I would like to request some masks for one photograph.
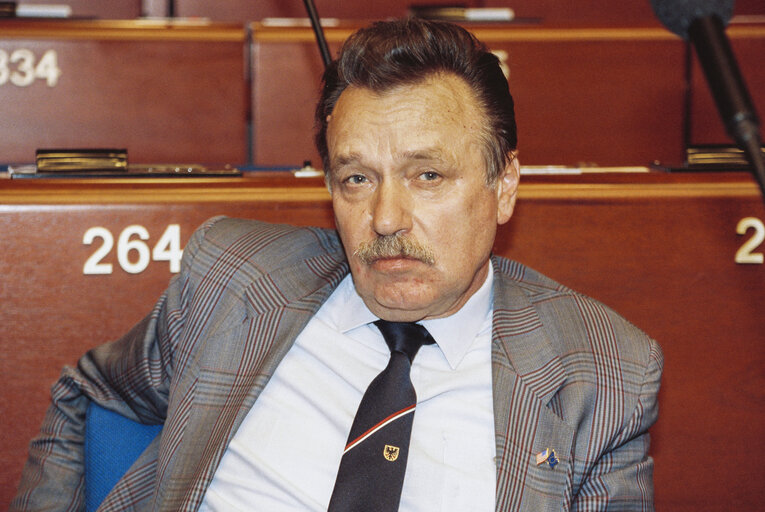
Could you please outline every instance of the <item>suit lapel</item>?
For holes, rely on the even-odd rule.
[[[493,262],[495,271],[492,353],[495,429],[497,457],[497,485],[496,510],[560,510],[564,508],[571,477],[569,463],[574,434],[573,428],[562,421],[553,409],[551,401],[567,377],[559,357],[551,345],[544,328],[528,296],[535,292],[521,289],[523,268],[519,264],[494,258]],[[559,462],[553,469],[547,464],[537,464],[536,456],[547,448],[554,450]]]
[[[163,492],[166,496],[183,495],[180,509],[196,511],[230,441],[278,365],[304,327],[348,272],[346,265],[336,258],[321,256],[272,272],[251,283],[244,289],[246,316],[245,321],[211,338],[202,362],[192,399],[194,412],[185,418],[186,425],[182,426],[184,448],[176,453],[176,462],[170,475],[161,477],[168,488]],[[317,269],[325,272],[317,274]]]

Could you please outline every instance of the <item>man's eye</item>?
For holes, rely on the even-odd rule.
[[[344,181],[347,183],[353,185],[362,184],[366,182],[367,180],[365,176],[357,174],[347,177]]]
[[[436,180],[440,178],[440,176],[437,172],[431,171],[426,171],[419,175],[419,179],[426,181],[432,181]]]

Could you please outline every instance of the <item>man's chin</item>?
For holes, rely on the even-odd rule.
[[[441,307],[431,286],[426,281],[403,272],[392,272],[382,279],[374,279],[374,284],[368,282],[371,286],[357,290],[367,306],[374,314],[385,320],[407,322],[417,321],[437,313],[437,309]]]
[[[397,322],[415,322],[421,320],[429,314],[426,308],[423,310],[423,305],[418,301],[396,300],[385,300],[385,298],[376,298],[372,304],[367,304],[370,310],[378,317],[385,320]]]

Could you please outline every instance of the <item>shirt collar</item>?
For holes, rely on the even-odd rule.
[[[461,309],[449,317],[421,321],[420,323],[428,329],[446,358],[451,368],[455,369],[462,360],[479,334],[491,328],[491,320],[493,297],[493,269],[490,261],[486,279],[477,292],[472,295]],[[379,319],[367,307],[356,291],[350,273],[343,280],[327,301],[328,308],[323,308],[330,316],[329,321],[335,325],[340,332],[345,333],[373,322]],[[352,316],[346,313],[353,310]]]
[[[444,354],[451,368],[455,370],[473,344],[478,335],[491,328],[491,322],[493,298],[493,269],[490,261],[487,277],[479,290],[474,293],[460,310],[448,317],[422,321],[421,324],[427,328]]]

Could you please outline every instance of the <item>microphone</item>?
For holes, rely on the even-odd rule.
[[[745,153],[753,169],[763,195],[765,196],[765,164],[761,148],[762,143],[759,128],[759,121],[724,29],[733,14],[734,0],[651,0],[652,7],[657,17],[668,29],[691,43],[695,49],[719,112],[728,134]]]

